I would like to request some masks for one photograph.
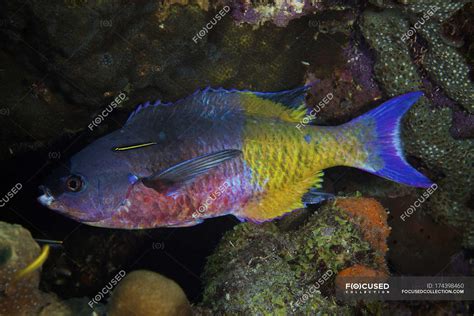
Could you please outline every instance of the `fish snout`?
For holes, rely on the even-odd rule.
[[[53,203],[55,200],[50,190],[46,187],[42,185],[40,185],[39,188],[39,190],[41,190],[43,194],[37,198],[38,202],[42,204],[43,206],[50,207]]]

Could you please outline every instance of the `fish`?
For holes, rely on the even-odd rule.
[[[49,255],[50,250],[50,246],[45,244],[42,248],[40,255],[32,262],[24,268],[15,273],[12,279],[12,284],[15,284],[20,280],[28,276],[31,276],[32,272],[33,272],[39,269],[44,263],[47,259]]]
[[[426,188],[432,185],[432,181],[407,163],[403,152],[400,134],[402,116],[424,95],[421,91],[410,92],[390,99],[374,109],[341,125],[335,126],[318,126],[309,124],[303,128],[296,125],[308,117],[309,109],[304,102],[310,85],[277,92],[263,92],[207,87],[173,103],[147,102],[138,106],[121,128],[96,140],[71,157],[68,162],[54,171],[40,188],[43,194],[37,200],[43,205],[75,220],[93,226],[123,229],[142,229],[160,227],[187,227],[202,223],[206,219],[232,214],[241,221],[260,223],[279,218],[297,209],[326,200],[333,195],[322,191],[324,170],[336,166],[353,167],[404,185]]]
[[[39,244],[46,245],[52,248],[62,248],[63,246],[63,241],[57,240],[46,239],[34,238],[35,241]]]

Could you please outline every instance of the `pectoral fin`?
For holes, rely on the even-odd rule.
[[[213,168],[218,166],[226,161],[234,158],[240,155],[242,152],[236,149],[229,149],[216,152],[190,159],[172,166],[149,177],[142,180],[143,184],[160,192],[166,192],[173,191],[183,184],[193,180],[198,176],[207,172]]]

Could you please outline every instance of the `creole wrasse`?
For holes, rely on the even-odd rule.
[[[325,199],[329,195],[320,191],[324,169],[336,166],[348,166],[357,168],[402,184],[418,187],[429,187],[432,182],[408,164],[403,155],[400,138],[401,118],[421,96],[422,92],[412,92],[391,99],[371,111],[340,126],[306,126],[303,130],[295,127],[308,113],[304,100],[309,86],[289,91],[269,93],[205,88],[173,104],[157,102],[139,105],[123,127],[97,140],[72,157],[68,166],[55,171],[42,189],[44,194],[38,198],[43,205],[89,225],[114,228],[134,229],[158,227],[172,227],[196,225],[208,218],[231,214],[242,220],[261,222],[280,217],[293,210]]]

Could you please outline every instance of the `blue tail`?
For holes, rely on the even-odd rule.
[[[403,154],[400,136],[400,130],[401,120],[403,116],[410,108],[423,94],[422,92],[411,92],[406,94],[395,97],[387,101],[375,109],[355,119],[348,123],[358,129],[360,128],[365,129],[369,126],[369,132],[361,134],[361,141],[365,149],[369,154],[369,158],[357,167],[382,177],[404,184],[417,187],[428,187],[433,184],[430,180],[407,163]]]

